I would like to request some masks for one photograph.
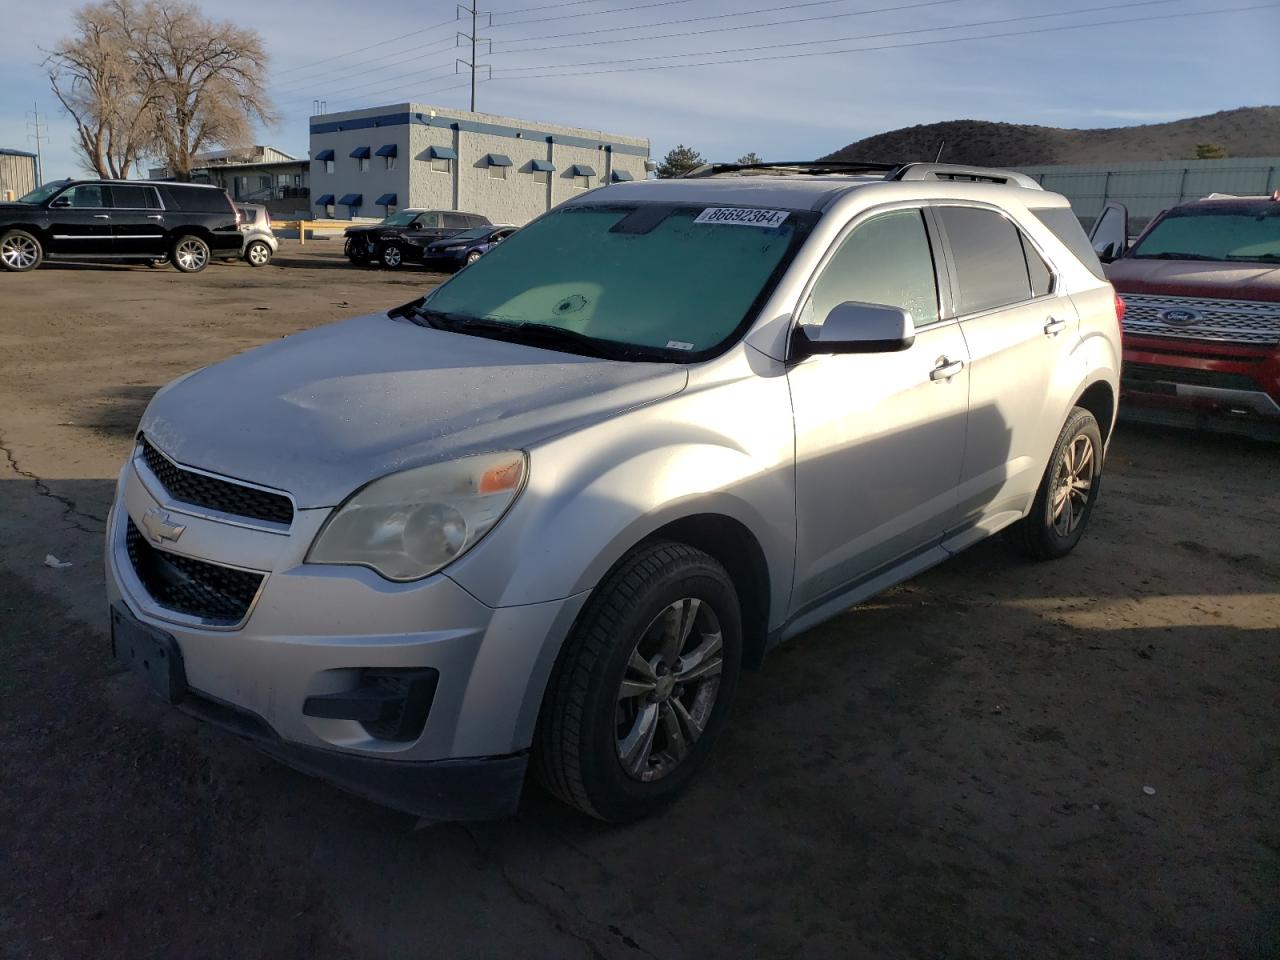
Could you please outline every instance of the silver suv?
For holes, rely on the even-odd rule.
[[[759,667],[770,648],[1004,528],[1031,557],[1059,558],[1075,547],[1091,518],[1116,405],[1120,352],[1116,297],[1065,200],[1017,174],[931,165],[789,164],[705,167],[685,179],[612,184],[552,210],[424,297],[401,308],[303,332],[182,377],[154,396],[120,477],[107,542],[113,650],[169,701],[239,734],[286,762],[376,800],[433,819],[484,819],[515,811],[529,766],[551,793],[593,816],[619,822],[669,802],[696,775],[724,724],[742,667]]]

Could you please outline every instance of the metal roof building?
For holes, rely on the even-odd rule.
[[[0,148],[0,200],[15,199],[33,190],[39,185],[37,181],[37,162],[35,153],[14,149]]]
[[[1114,200],[1125,204],[1131,214],[1131,231],[1141,229],[1154,216],[1170,206],[1217,192],[1241,195],[1269,195],[1280,187],[1280,157],[1158,161],[1117,164],[1020,167],[1020,171],[1034,177],[1045,189],[1066,195],[1079,219],[1089,227],[1107,202]]]
[[[410,103],[313,116],[310,120],[311,202],[316,216],[379,218],[399,207],[457,210],[485,215],[493,222],[520,225],[581,191],[613,182],[645,178],[650,142],[644,138]]]

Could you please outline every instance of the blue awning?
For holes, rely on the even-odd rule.
[[[611,174],[613,182],[626,182],[634,180],[634,176],[628,171],[614,169]]]
[[[554,171],[556,167],[554,163],[550,161],[534,159],[536,160],[531,161],[531,170],[546,172]]]
[[[397,205],[397,193],[385,193],[376,200],[375,205],[384,206],[393,205]]]
[[[441,147],[433,146],[429,148],[429,154],[432,159],[444,159],[457,160],[457,155],[456,151],[448,147]]]
[[[498,153],[488,153],[487,160],[489,166],[509,167],[513,165],[509,156]]]
[[[596,176],[596,171],[591,166],[584,164],[574,164],[571,168],[571,175],[577,177],[592,177]]]
[[[397,157],[397,144],[385,144],[376,150],[376,155],[380,157]]]
[[[329,161],[334,159],[335,155],[335,151],[332,149],[327,149],[319,152],[314,159],[318,161]]]
[[[334,203],[334,194],[325,194],[316,198],[315,205],[320,206],[326,206]]]
[[[368,159],[371,155],[371,148],[368,146],[363,146],[353,149],[350,154],[350,157],[358,159]]]
[[[362,194],[356,193],[350,193],[345,195],[340,199],[339,203],[343,205],[358,207],[363,205],[363,201]]]

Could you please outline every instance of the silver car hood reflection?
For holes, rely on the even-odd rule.
[[[155,395],[140,424],[152,443],[180,463],[292,493],[300,508],[333,506],[368,481],[396,471],[478,452],[519,448],[682,391],[688,376],[682,365],[605,360],[426,328],[378,313],[306,331],[247,352],[176,381]]]

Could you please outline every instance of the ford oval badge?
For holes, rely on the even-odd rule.
[[[1178,326],[1188,326],[1197,322],[1202,318],[1200,313],[1194,310],[1183,308],[1172,308],[1163,310],[1158,313],[1159,319],[1168,324]]]

